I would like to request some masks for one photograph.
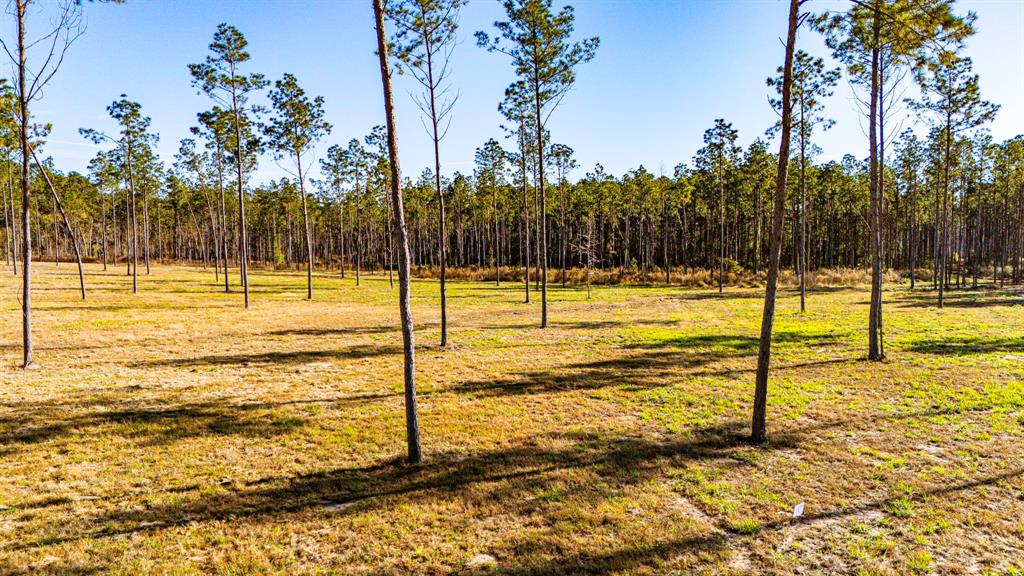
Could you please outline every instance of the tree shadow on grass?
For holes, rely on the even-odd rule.
[[[311,337],[334,336],[349,336],[355,334],[377,334],[400,333],[400,327],[397,325],[393,326],[360,327],[338,328],[315,328],[293,329],[283,329],[265,333],[270,336],[306,336]]]
[[[693,431],[692,435],[667,441],[634,436],[609,436],[593,433],[559,433],[523,440],[515,445],[470,453],[430,454],[423,465],[409,466],[396,459],[365,467],[341,468],[293,476],[271,476],[249,482],[231,484],[216,492],[196,486],[168,490],[178,495],[174,502],[141,508],[114,509],[84,520],[77,531],[66,526],[51,526],[52,535],[21,543],[24,548],[80,539],[122,535],[197,522],[233,520],[295,513],[309,509],[328,509],[325,513],[358,513],[436,498],[462,498],[469,503],[502,502],[507,512],[527,516],[542,510],[546,503],[536,497],[556,485],[571,492],[572,501],[597,504],[607,498],[607,485],[634,486],[665,475],[668,469],[686,466],[690,462],[705,459],[725,459],[725,466],[751,466],[738,452],[749,450],[741,423],[729,422]],[[779,433],[761,451],[792,448],[798,440]],[[566,487],[563,472],[583,471],[600,479],[601,488],[576,476]]]
[[[12,448],[16,445],[34,444],[64,437],[78,436],[105,427],[104,434],[135,439],[142,446],[156,446],[169,444],[181,439],[192,437],[225,436],[237,435],[258,438],[269,438],[288,433],[305,425],[305,420],[295,416],[283,416],[267,411],[268,406],[260,404],[236,405],[208,402],[161,408],[137,407],[114,410],[95,410],[70,418],[44,414],[42,418],[36,416],[5,418],[0,422],[0,443]]]
[[[350,336],[354,334],[400,334],[401,330],[398,324],[393,325],[377,326],[322,328],[305,328],[273,330],[265,334],[272,336],[309,336],[313,337],[328,336]],[[437,323],[417,323],[415,326],[416,331],[432,329],[438,327]]]
[[[715,462],[719,467],[742,468],[752,466],[744,436],[745,423],[728,422],[695,430],[691,435],[662,440],[643,437],[589,433],[552,434],[519,442],[506,447],[469,453],[428,454],[426,463],[413,467],[394,460],[363,467],[338,468],[293,476],[269,476],[249,482],[235,482],[215,491],[198,485],[163,489],[176,496],[145,507],[111,501],[106,511],[68,523],[46,526],[45,533],[26,534],[12,549],[23,550],[86,539],[116,538],[207,522],[279,522],[294,514],[333,516],[363,515],[385,521],[380,512],[439,501],[462,501],[464,510],[500,502],[502,515],[552,525],[564,522],[565,508],[542,497],[557,489],[568,507],[591,510],[628,487],[642,486],[696,463]],[[605,575],[643,567],[654,568],[685,555],[732,549],[755,541],[757,534],[884,509],[890,500],[852,496],[850,505],[810,512],[797,521],[788,518],[760,523],[753,534],[736,532],[717,513],[707,519],[711,524],[704,533],[652,544],[631,545],[565,554],[558,545],[545,538],[510,543],[511,548],[493,550],[500,563],[493,573],[515,576],[574,574]],[[977,489],[1022,476],[1024,467],[921,491],[912,498],[923,499]],[[792,450],[814,440],[814,435],[782,432],[773,433],[771,443],[755,449],[763,453],[781,449]]]
[[[68,352],[70,348],[75,351],[94,350],[106,350],[110,349],[110,345],[90,345],[72,344],[70,345],[42,346],[33,346],[33,350],[37,352]],[[23,344],[20,343],[16,344],[0,344],[0,352],[19,351],[23,350]]]
[[[152,292],[160,294],[215,294],[227,297],[242,297],[244,292],[243,286],[232,284],[230,291],[225,292],[223,282],[194,282],[172,279],[147,279],[140,282],[140,291],[145,292],[146,285],[151,285]],[[305,282],[288,283],[258,282],[250,281],[249,294],[283,294],[300,292],[304,293],[306,289]],[[316,279],[313,288],[317,288]],[[180,286],[186,284],[184,288],[172,286]],[[323,290],[327,288],[318,288]]]
[[[672,319],[641,319],[599,320],[575,321],[553,321],[548,325],[554,329],[587,330],[596,330],[640,326],[676,326],[678,322]],[[509,324],[503,325],[497,324],[484,326],[483,329],[498,330],[531,329],[533,328],[540,329],[538,321],[530,319],[521,324]]]
[[[733,334],[689,334],[656,338],[652,340],[628,346],[635,348],[668,348],[717,351],[726,355],[745,355],[758,352],[760,344],[760,337]],[[810,346],[816,346],[839,343],[841,334],[833,332],[817,332],[813,333],[796,331],[785,331],[775,330],[772,336],[772,345],[799,344]]]
[[[570,364],[546,370],[528,371],[516,377],[502,379],[476,380],[461,383],[452,387],[455,392],[479,396],[490,396],[555,393],[582,390],[591,390],[609,387],[623,387],[635,390],[671,386],[670,376],[682,368],[707,364],[723,356],[696,354],[686,355],[671,351],[652,351],[638,354],[634,353],[615,358]]]
[[[620,356],[601,360],[574,363],[543,370],[528,371],[516,377],[470,381],[453,386],[454,392],[483,396],[551,393],[617,387],[632,391],[671,386],[678,377],[697,376],[687,372],[699,368],[706,368],[700,375],[725,374],[727,370],[717,371],[710,367],[722,361],[756,355],[759,344],[758,338],[741,335],[721,334],[681,335],[625,346]],[[772,340],[777,344],[819,345],[837,343],[837,336],[832,333],[810,333],[790,331],[779,331]],[[830,360],[819,363],[838,363],[846,360]]]
[[[1024,336],[1012,337],[975,337],[963,336],[950,338],[929,338],[916,340],[907,345],[904,349],[914,352],[948,356],[959,356],[972,354],[1024,352]]]
[[[708,300],[764,300],[764,289],[744,288],[740,289],[729,289],[721,293],[707,289],[701,290],[689,289],[685,289],[679,293],[668,294],[663,297],[673,300],[690,301],[698,302]]]
[[[109,312],[116,312],[133,311],[138,312],[147,311],[176,310],[201,312],[200,308],[193,304],[178,304],[153,301],[128,304],[109,304],[99,303],[93,304],[85,303],[62,305],[45,305],[34,308],[38,311],[43,312],[78,311]],[[211,308],[228,308],[228,304],[221,302],[210,302],[202,304],[202,309],[207,310]]]
[[[943,306],[949,308],[977,308],[1007,306],[1019,306],[1024,305],[1024,291],[995,289],[987,290],[972,290],[964,292],[953,289],[944,293]],[[920,292],[905,292],[900,298],[898,306],[906,308],[937,308],[938,298],[936,291]]]
[[[828,359],[814,360],[788,364],[772,363],[770,367],[771,374],[775,374],[785,371],[844,364],[850,364],[858,361],[857,359],[847,358],[826,358]],[[717,377],[734,376],[742,374],[754,374],[757,370],[756,366],[750,366],[752,367],[712,369],[696,371],[688,373],[688,376],[695,377]]]
[[[510,559],[509,565],[503,564],[490,573],[503,576],[547,576],[584,574],[594,576],[618,573],[664,561],[668,561],[685,554],[714,553],[756,541],[759,534],[775,531],[799,524],[804,525],[861,515],[867,512],[883,510],[890,500],[876,499],[828,510],[806,514],[798,520],[787,518],[761,524],[752,534],[720,529],[706,534],[669,541],[646,547],[626,546],[596,553],[580,553],[555,559],[544,559],[537,561]],[[995,485],[1024,475],[1024,467],[976,479],[965,481],[925,491],[914,498],[923,499],[970,491]]]
[[[399,354],[403,351],[399,345],[359,345],[342,349],[302,350],[282,352],[276,351],[249,353],[211,355],[187,358],[169,358],[145,361],[137,363],[133,366],[139,368],[225,366],[232,365],[243,366],[267,364],[302,364],[320,361],[337,360],[354,360],[382,356]]]

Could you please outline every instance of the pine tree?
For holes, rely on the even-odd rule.
[[[800,289],[800,312],[806,312],[807,227],[806,215],[807,211],[807,158],[813,133],[816,127],[821,126],[824,131],[834,126],[834,120],[825,116],[823,99],[831,96],[840,76],[839,68],[827,69],[823,59],[814,57],[802,50],[798,50],[795,56],[793,75],[793,105],[797,112],[794,121],[796,127],[799,156],[799,197],[797,201],[799,218],[799,238],[797,250],[798,254],[797,258]],[[768,79],[769,86],[773,86],[781,93],[782,77]],[[781,106],[781,100],[773,99],[771,104],[778,110]]]
[[[524,90],[532,100],[535,128],[540,214],[540,240],[542,295],[542,312],[541,327],[548,327],[547,279],[547,226],[544,151],[545,127],[546,120],[575,82],[575,69],[579,64],[589,62],[594,56],[600,40],[595,37],[572,43],[569,39],[573,31],[574,15],[572,6],[566,6],[557,13],[552,12],[552,0],[502,0],[508,21],[496,22],[500,36],[493,39],[483,32],[476,32],[478,45],[508,56]]]
[[[440,143],[446,134],[451,112],[457,100],[457,94],[452,94],[449,79],[451,71],[450,60],[456,41],[459,13],[466,0],[401,0],[390,3],[387,8],[388,17],[396,24],[396,31],[392,39],[394,55],[400,71],[408,71],[423,87],[423,95],[415,101],[428,120],[433,147],[435,188],[438,205],[439,248],[438,252],[441,318],[440,335],[440,346],[445,347],[448,341],[448,325],[446,279],[448,234],[445,201],[441,185],[441,164]]]
[[[714,175],[718,192],[719,228],[718,289],[719,293],[723,293],[723,287],[726,264],[726,250],[725,229],[726,181],[728,177],[728,173],[737,160],[740,150],[735,144],[738,134],[731,124],[722,119],[715,119],[715,126],[705,131],[704,136],[705,146],[697,153],[710,168]]]
[[[422,461],[415,383],[415,350],[413,320],[410,301],[410,257],[398,151],[388,47],[384,21],[384,9],[382,0],[373,0],[377,42],[377,50],[380,66],[387,131],[387,145],[389,154],[390,190],[394,213],[394,234],[399,253],[399,302],[403,340],[405,399],[407,438],[407,460],[414,465]]]
[[[476,173],[476,179],[479,187],[490,192],[492,203],[493,227],[494,240],[491,244],[496,286],[500,286],[501,280],[501,258],[499,238],[499,205],[498,201],[499,187],[504,186],[505,164],[508,155],[494,138],[487,140],[481,148],[477,148],[475,153]]]
[[[781,134],[773,209],[769,254],[769,265],[767,277],[756,377],[753,409],[751,441],[761,444],[767,440],[766,423],[768,376],[777,284],[781,253],[792,122],[792,91],[794,71],[794,55],[796,47],[797,29],[801,21],[800,8],[804,0],[790,0],[787,37],[781,87]]]
[[[296,169],[292,174],[297,181],[301,198],[307,255],[307,299],[313,299],[312,274],[314,263],[313,238],[309,215],[303,162],[304,157],[323,136],[330,133],[331,125],[324,119],[323,98],[319,96],[309,99],[293,74],[285,74],[282,79],[277,81],[269,96],[272,103],[275,114],[263,128],[270,146],[278,157],[290,156]]]
[[[261,74],[255,73],[247,75],[241,74],[239,67],[251,58],[246,50],[247,40],[236,28],[227,24],[220,24],[209,47],[213,54],[207,57],[204,63],[189,65],[193,85],[229,111],[231,145],[236,171],[236,181],[238,201],[238,248],[241,279],[244,295],[244,306],[249,307],[248,261],[245,212],[245,194],[244,189],[247,158],[258,150],[260,144],[250,132],[248,113],[260,111],[249,104],[249,98],[269,84]]]
[[[942,161],[942,191],[939,251],[939,274],[937,306],[943,308],[949,253],[949,218],[950,172],[953,159],[953,145],[959,134],[972,130],[993,119],[999,107],[981,99],[977,73],[973,73],[971,59],[958,56],[953,50],[959,50],[961,44],[957,43],[954,49],[941,52],[924,61],[917,71],[916,78],[922,89],[921,101],[913,103],[916,109],[923,112],[931,112],[935,118],[934,126],[941,133],[943,154]]]

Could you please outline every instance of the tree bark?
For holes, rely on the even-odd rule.
[[[415,349],[412,314],[410,300],[410,257],[402,194],[392,89],[388,57],[388,45],[384,27],[384,10],[382,0],[372,0],[376,26],[377,46],[383,91],[388,140],[391,180],[391,195],[394,206],[393,218],[394,223],[393,230],[399,253],[399,301],[403,342],[405,399],[408,462],[415,464],[422,460],[416,399],[415,376]]]
[[[238,108],[234,69],[232,64],[231,75],[232,109],[234,121],[235,141],[237,190],[239,206],[238,211],[239,216],[238,229],[238,252],[240,263],[240,271],[244,295],[244,307],[249,309],[248,260],[248,252],[245,222],[244,189],[242,166],[243,161],[242,154],[240,115]]]
[[[800,99],[800,205],[799,221],[800,231],[798,265],[799,263],[800,312],[806,312],[806,284],[807,250],[806,236],[807,232],[806,221],[806,149],[807,129],[805,123],[805,96],[801,88]]]
[[[149,222],[148,195],[144,188],[143,193],[143,224],[144,246],[144,259],[147,275],[151,274],[150,259],[150,235]]]
[[[345,202],[339,190],[339,221],[340,257],[340,275],[343,280],[345,277],[345,260],[346,256],[345,245],[345,222],[344,218]]]
[[[942,201],[940,242],[938,243],[940,260],[939,269],[938,303],[938,308],[943,308],[944,302],[944,288],[946,283],[948,243],[948,228],[947,224],[949,217],[948,205],[952,138],[951,129],[951,111],[947,104],[947,112],[944,148]]]
[[[222,252],[224,288],[225,293],[230,292],[229,275],[229,254],[227,242],[227,222],[226,199],[225,187],[223,180],[223,165],[222,158],[223,150],[219,141],[216,145],[218,181],[218,185],[220,200],[220,224],[219,229],[220,239],[220,247]]]
[[[527,150],[525,140],[526,136],[525,119],[521,121],[520,130],[520,149],[523,196],[524,247],[524,256],[523,260],[524,270],[525,303],[530,303],[530,221],[529,200],[527,180],[526,151]]]
[[[543,122],[540,90],[539,65],[535,60],[534,67],[534,100],[536,120],[538,155],[538,164],[537,168],[539,193],[539,217],[540,235],[538,244],[538,252],[541,268],[541,286],[542,308],[541,328],[546,328],[548,324],[548,308],[547,291],[548,277],[547,222],[544,162]]]
[[[498,241],[499,235],[498,203],[497,196],[497,187],[492,177],[491,183],[492,187],[493,215],[494,233],[495,241],[493,249],[495,269],[495,278],[496,286],[500,286],[501,275],[500,274],[500,245]]]
[[[788,29],[783,77],[781,136],[773,211],[769,253],[769,261],[756,376],[751,441],[761,444],[767,440],[766,428],[766,415],[771,343],[782,241],[786,199],[786,188],[792,120],[791,97],[793,78],[793,61],[801,0],[790,0]]]
[[[16,257],[13,253],[14,246],[12,245],[11,236],[11,232],[13,228],[12,223],[13,206],[10,212],[8,210],[8,195],[5,191],[0,194],[3,198],[3,212],[5,232],[5,263],[10,266],[12,259],[16,262]]]
[[[30,368],[33,364],[31,308],[31,264],[32,260],[31,247],[31,218],[30,201],[29,142],[28,138],[29,122],[26,80],[25,27],[26,0],[16,0],[15,5],[16,9],[18,53],[18,93],[21,158],[22,218],[22,256],[23,260],[22,273],[23,351],[23,368]]]
[[[101,192],[101,224],[102,228],[101,235],[101,240],[102,244],[101,249],[103,266],[103,270],[107,271],[107,261],[108,257],[107,250],[108,246],[107,233],[106,210],[106,193]]]
[[[425,51],[427,62],[428,88],[429,92],[433,150],[435,164],[434,168],[435,186],[438,203],[438,252],[440,272],[439,282],[440,286],[440,345],[444,348],[448,344],[447,315],[446,269],[447,259],[447,238],[445,200],[441,185],[441,167],[439,145],[440,137],[438,125],[439,119],[436,106],[436,89],[433,72],[433,51],[429,31],[424,33]],[[425,4],[420,3],[422,18],[427,21]]]
[[[725,267],[725,256],[726,252],[725,245],[725,223],[724,172],[723,159],[719,157],[719,183],[719,214],[720,218],[719,241],[719,267],[718,290],[720,294],[723,293],[723,287]]]
[[[304,185],[304,180],[302,168],[301,155],[297,153],[295,155],[303,214],[303,218],[307,256],[307,299],[312,301],[313,297],[312,277],[313,265],[313,255],[312,234],[309,219],[307,200]]]
[[[136,207],[136,199],[131,136],[127,136],[127,164],[129,191],[129,208],[130,230],[131,240],[130,244],[131,256],[128,260],[128,264],[132,271],[132,290],[134,294],[138,292],[137,276],[138,264],[138,237]]]
[[[870,158],[869,167],[870,215],[869,221],[871,272],[871,302],[869,312],[869,348],[868,359],[873,360],[884,360],[882,345],[881,306],[882,263],[881,256],[881,226],[880,169],[878,159],[878,108],[880,93],[879,69],[880,51],[879,44],[881,16],[877,8],[878,0],[874,1],[875,8],[873,18],[871,76],[870,86],[869,133]]]

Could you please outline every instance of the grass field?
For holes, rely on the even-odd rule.
[[[801,316],[792,290],[780,299],[769,407],[769,445],[746,445],[763,291],[755,289],[703,291],[649,287],[597,287],[590,301],[583,290],[552,288],[552,328],[538,329],[539,303],[523,304],[521,285],[452,283],[449,298],[452,347],[438,349],[437,284],[422,280],[413,287],[424,465],[405,466],[397,292],[379,275],[355,284],[323,273],[315,281],[315,302],[304,301],[305,273],[255,273],[251,279],[253,308],[242,310],[240,293],[220,293],[210,271],[156,266],[134,296],[123,270],[88,269],[89,300],[78,299],[74,265],[36,264],[36,370],[21,371],[18,284],[8,269],[0,273],[0,451],[0,572],[34,574],[816,574],[1023,574],[1024,555],[1024,293],[1009,291],[952,292],[946,310],[934,309],[934,294],[891,285],[886,292],[887,362],[866,362],[867,290],[821,289],[809,293],[809,312]],[[806,512],[796,521],[791,511],[803,501]]]

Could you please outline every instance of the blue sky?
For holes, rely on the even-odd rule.
[[[78,135],[79,127],[115,130],[104,108],[122,93],[140,102],[160,137],[159,152],[167,164],[209,100],[192,89],[186,64],[202,61],[217,24],[226,21],[238,27],[250,41],[251,69],[276,80],[285,72],[294,73],[308,93],[324,96],[333,131],[318,149],[362,137],[383,120],[381,90],[374,48],[373,24],[369,1],[266,1],[130,0],[122,5],[86,4],[87,32],[72,48],[64,65],[33,110],[37,121],[52,122],[55,128],[45,151],[63,169],[83,170],[97,149]],[[734,123],[745,146],[775,121],[764,80],[781,63],[787,3],[781,0],[696,0],[690,1],[576,0],[577,36],[601,36],[597,58],[579,69],[577,85],[549,121],[554,140],[573,147],[583,172],[599,162],[616,175],[642,164],[654,172],[670,173],[676,164],[689,161],[702,142],[702,134],[719,116]],[[472,172],[474,150],[489,138],[502,136],[497,105],[513,75],[506,58],[477,48],[471,34],[478,30],[493,32],[493,22],[503,16],[494,0],[471,0],[463,12],[452,80],[461,95],[454,111],[451,129],[442,144],[443,172]],[[978,13],[978,34],[970,40],[967,53],[974,58],[984,97],[1003,106],[990,131],[1000,140],[1024,131],[1024,0],[960,0],[958,10]],[[815,139],[827,160],[849,153],[865,156],[866,145],[860,117],[845,77],[827,106],[837,125]],[[411,78],[397,76],[399,143],[404,174],[413,177],[433,162],[429,142],[409,93],[418,87]],[[804,29],[799,46],[817,55],[828,55],[817,33]],[[286,174],[267,156],[255,177],[261,181]],[[837,0],[811,0],[810,11],[840,5]]]

